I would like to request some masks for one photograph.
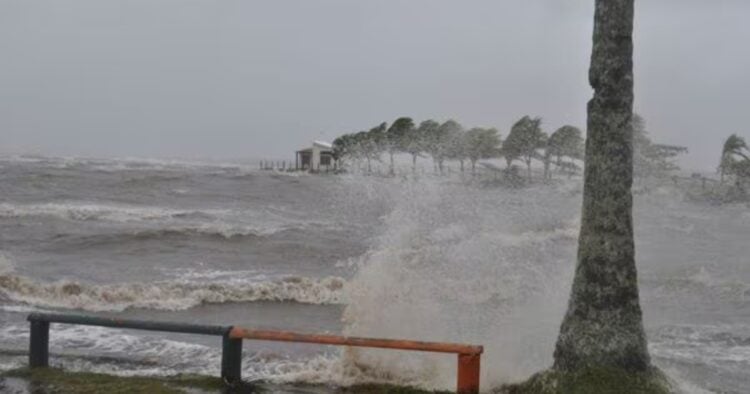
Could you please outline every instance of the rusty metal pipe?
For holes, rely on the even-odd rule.
[[[237,327],[233,327],[228,335],[232,338],[290,342],[312,343],[330,345],[334,345],[381,348],[420,351],[477,355],[483,353],[483,346],[478,346],[448,343],[424,342],[403,340],[350,337],[332,335],[304,334],[284,331],[254,330]]]

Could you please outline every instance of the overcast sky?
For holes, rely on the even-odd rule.
[[[231,0],[0,0],[0,152],[64,155],[229,158],[255,157],[293,158],[293,151],[316,139],[330,140],[342,133],[356,131],[405,115],[419,120],[454,118],[466,126],[495,126],[506,136],[512,123],[525,114],[543,117],[546,132],[566,124],[585,127],[585,105],[591,94],[587,81],[594,0],[279,0],[257,1]],[[691,151],[682,163],[689,168],[715,168],[723,140],[733,132],[750,139],[747,114],[750,109],[750,23],[750,0],[641,0],[637,2],[636,31],[636,110],[644,116],[654,141],[687,145]]]

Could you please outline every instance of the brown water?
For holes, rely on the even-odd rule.
[[[32,311],[84,312],[100,315],[293,330],[478,343],[486,346],[482,383],[488,386],[521,379],[549,365],[556,334],[567,300],[573,266],[581,195],[578,180],[520,190],[489,187],[467,177],[421,177],[313,176],[262,172],[240,164],[12,157],[0,159],[0,369],[24,366],[28,332],[25,316]],[[688,202],[678,190],[656,184],[636,199],[637,248],[642,300],[653,360],[689,392],[747,392],[750,355],[750,212],[746,206],[713,206]],[[342,384],[371,381],[449,388],[453,385],[455,362],[453,357],[416,355],[404,352],[342,352],[338,348],[247,341],[245,345],[243,375],[249,380]],[[219,374],[220,339],[61,325],[52,327],[52,364],[71,369],[123,374],[165,375],[183,372]]]

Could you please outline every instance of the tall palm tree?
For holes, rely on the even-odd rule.
[[[646,371],[650,369],[650,359],[642,319],[637,279],[632,213],[633,149],[633,42],[634,0],[596,0],[593,46],[589,76],[594,95],[588,106],[588,113],[583,205],[576,270],[567,312],[562,323],[554,355],[554,369],[563,372],[573,372],[591,367],[613,368],[626,371]]]

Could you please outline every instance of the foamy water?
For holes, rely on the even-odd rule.
[[[131,160],[52,159],[42,157],[1,159],[0,244],[0,370],[23,365],[29,330],[24,316],[32,311],[85,312],[113,316],[358,335],[484,344],[482,387],[520,380],[551,365],[554,342],[566,305],[574,266],[581,200],[579,179],[519,190],[487,187],[477,180],[421,175],[389,179],[361,176],[291,176],[226,164]],[[750,284],[748,232],[750,214],[746,206],[713,207],[685,201],[678,189],[652,186],[636,198],[637,257],[645,319],[652,356],[684,392],[742,392],[750,383],[745,372],[750,366]],[[243,376],[281,383],[298,382],[344,384],[386,382],[450,390],[455,384],[454,356],[267,343],[245,343]],[[219,340],[123,330],[58,325],[52,328],[52,363],[70,369],[133,375],[167,375],[182,372],[218,374],[220,351]]]

